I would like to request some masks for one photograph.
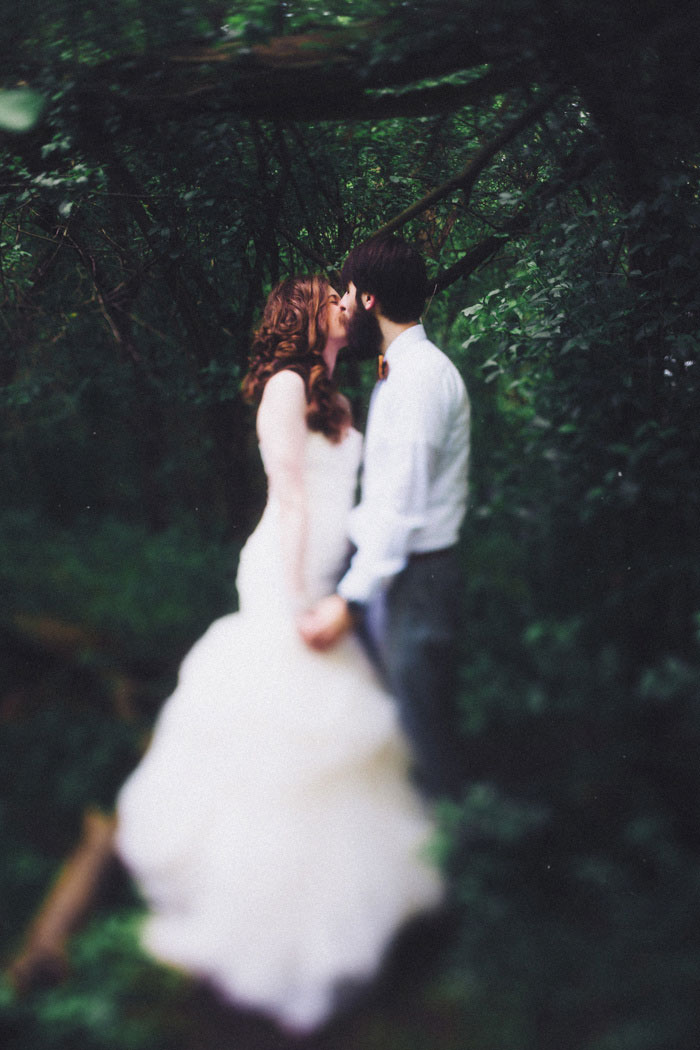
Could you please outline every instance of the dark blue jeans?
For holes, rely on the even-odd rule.
[[[457,657],[458,642],[462,621],[461,581],[455,548],[411,556],[406,567],[392,582],[385,596],[375,654],[388,688],[397,702],[401,721],[412,748],[416,782],[428,797],[451,796],[458,794],[462,778],[456,709]],[[368,619],[374,618],[370,609]]]

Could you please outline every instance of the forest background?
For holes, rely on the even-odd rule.
[[[270,284],[292,271],[335,274],[349,248],[380,228],[398,229],[425,252],[433,288],[424,323],[465,376],[473,407],[472,501],[461,547],[468,628],[463,640],[460,711],[467,780],[461,805],[445,806],[442,857],[458,886],[459,917],[448,949],[409,1007],[365,1014],[362,1027],[322,1044],[393,1050],[696,1050],[700,991],[700,848],[698,800],[700,573],[698,546],[700,255],[700,8],[687,0],[425,0],[189,1],[2,0],[0,123],[0,420],[2,643],[0,662],[0,945],[6,962],[78,834],[86,807],[110,808],[188,646],[214,616],[235,607],[235,559],[265,496],[250,413],[238,396],[252,329]],[[7,1050],[122,1050],[231,1045],[184,988],[138,955],[133,932],[139,906],[128,887],[117,885],[72,946],[72,980],[22,997],[0,985],[0,1035]],[[372,378],[365,366],[344,362],[341,377],[361,420]]]

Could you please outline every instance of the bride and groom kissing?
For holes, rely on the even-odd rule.
[[[343,297],[321,276],[288,278],[271,291],[253,342],[243,393],[253,403],[269,494],[261,520],[241,551],[237,576],[239,610],[214,622],[183,660],[176,689],[160,713],[149,749],[118,798],[116,846],[149,906],[141,941],[154,956],[208,981],[226,1000],[272,1017],[282,1029],[311,1032],[335,1014],[339,988],[367,984],[379,970],[394,935],[410,918],[442,904],[445,880],[426,854],[435,826],[431,801],[460,788],[452,709],[461,589],[455,547],[466,506],[470,402],[457,368],[427,337],[420,320],[428,283],[422,256],[398,236],[378,236],[353,249],[342,269]],[[352,425],[350,406],[332,382],[337,354],[346,346],[351,353],[383,355],[382,374],[371,396],[365,440]],[[362,470],[361,499],[354,506],[359,466]]]
[[[322,600],[299,621],[302,638],[322,651],[355,626],[363,636],[397,704],[411,744],[415,776],[430,796],[453,793],[459,780],[450,705],[454,697],[456,646],[459,629],[460,585],[455,546],[466,508],[469,441],[469,404],[464,384],[454,365],[427,338],[421,322],[428,284],[422,257],[403,240],[392,236],[375,238],[352,251],[344,266],[341,283],[347,288],[339,304],[346,317],[347,352],[362,358],[377,357],[381,374],[371,399],[363,459],[362,498],[350,515],[348,531],[355,553],[334,594]]]
[[[452,714],[460,602],[456,542],[466,507],[470,403],[457,369],[427,337],[419,320],[428,292],[422,256],[398,236],[375,236],[350,252],[342,271],[342,296],[321,276],[288,278],[271,291],[254,338],[243,393],[257,408],[256,423],[269,494],[261,520],[241,551],[237,576],[239,610],[215,621],[185,656],[175,690],[161,709],[148,750],[119,793],[112,846],[133,877],[148,908],[140,933],[143,946],[156,958],[209,983],[226,1001],[272,1018],[280,1028],[298,1035],[314,1031],[336,1014],[347,986],[366,986],[379,971],[391,942],[408,920],[443,904],[445,881],[427,852],[436,827],[432,801],[459,791],[460,773]],[[350,406],[332,382],[336,358],[343,348],[363,356],[382,355],[382,374],[371,396],[365,438],[353,427]],[[361,465],[361,498],[354,505]]]
[[[342,270],[342,297],[321,277],[291,277],[272,290],[255,336],[243,394],[257,406],[257,431],[269,498],[259,523],[241,552],[236,580],[240,609],[217,620],[186,656],[174,691],[158,717],[149,750],[119,794],[116,846],[150,907],[141,938],[155,957],[207,980],[230,1002],[271,1015],[281,1027],[300,1032],[314,1030],[336,1012],[338,987],[369,982],[380,968],[388,945],[404,922],[444,900],[444,879],[425,854],[434,829],[430,800],[458,791],[460,774],[452,714],[461,581],[454,552],[467,501],[469,405],[464,383],[451,361],[428,340],[420,320],[428,288],[422,256],[399,236],[377,236],[351,251]],[[351,408],[332,382],[336,358],[345,345],[348,353],[383,355],[383,372],[370,401],[364,442],[352,423]],[[361,460],[361,499],[354,506]]]

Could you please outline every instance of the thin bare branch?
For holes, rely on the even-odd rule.
[[[570,157],[564,165],[564,176],[542,185],[516,213],[505,222],[497,233],[490,234],[475,244],[450,267],[438,273],[431,286],[431,294],[436,294],[457,281],[469,276],[492,257],[510,238],[526,233],[544,203],[560,195],[580,180],[587,177],[603,160],[602,150],[591,150],[584,158]]]
[[[505,126],[501,132],[477,150],[463,169],[454,175],[379,228],[378,233],[393,232],[403,227],[412,219],[424,212],[449,195],[458,190],[463,191],[468,198],[475,183],[495,155],[524,130],[536,122],[552,105],[558,96],[558,90],[547,93],[522,113],[520,117]]]

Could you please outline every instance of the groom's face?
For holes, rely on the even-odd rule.
[[[347,319],[346,334],[348,351],[357,359],[364,360],[376,357],[380,353],[382,342],[382,335],[379,323],[373,311],[368,310],[357,295],[357,289],[351,281],[341,301],[341,308],[345,310]]]

